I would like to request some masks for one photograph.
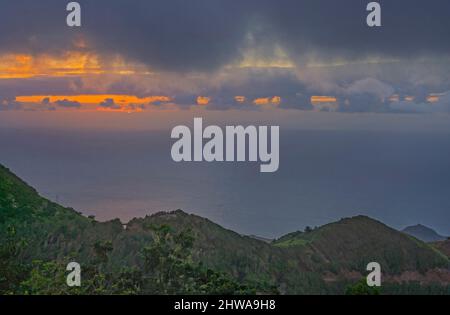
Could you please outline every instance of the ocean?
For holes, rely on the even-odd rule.
[[[29,129],[0,129],[0,161],[46,197],[101,220],[119,218],[125,222],[134,217],[141,217],[160,211],[181,210],[203,216],[225,227],[243,234],[252,234],[272,238],[294,231],[325,224],[342,218],[361,214],[370,216],[396,228],[419,223],[433,227],[441,234],[450,235],[450,134],[445,132],[297,130],[280,130],[280,169],[275,173],[259,173],[259,163],[207,163],[174,163],[170,154],[171,144],[170,131],[82,131]]]

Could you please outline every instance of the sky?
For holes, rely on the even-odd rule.
[[[66,1],[1,0],[0,21],[0,111],[85,112],[88,120],[93,112],[139,113],[164,110],[175,111],[202,108],[207,111],[271,111],[268,115],[284,110],[325,112],[392,114],[448,114],[450,110],[450,42],[445,39],[450,37],[450,3],[445,0],[380,1],[382,9],[382,27],[372,29],[366,25],[366,1],[356,0],[330,1],[320,0],[245,0],[241,1],[211,0],[126,1],[120,0],[79,1],[82,11],[82,26],[73,28],[66,26]]]
[[[0,160],[49,197],[57,195],[71,205],[106,219],[121,214],[123,219],[146,214],[148,204],[158,211],[184,207],[243,232],[275,236],[305,225],[320,225],[343,216],[365,213],[398,227],[418,223],[431,224],[448,234],[448,151],[445,146],[450,137],[450,2],[446,0],[380,0],[383,26],[371,28],[366,23],[368,0],[151,0],[80,0],[82,27],[69,27],[66,23],[68,0],[0,0]],[[279,125],[281,134],[280,171],[275,178],[255,179],[254,169],[215,166],[210,170],[209,165],[175,168],[169,155],[170,130],[177,125],[192,125],[193,117],[203,117],[206,124],[231,125]],[[203,180],[193,183],[192,175],[202,168]],[[238,185],[255,187],[247,195]],[[280,204],[284,205],[284,213],[272,211]],[[252,222],[253,214],[261,216],[259,222]],[[131,184],[141,179],[140,186]]]

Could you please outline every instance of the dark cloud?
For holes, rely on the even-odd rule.
[[[450,30],[450,0],[379,1],[382,6],[382,28],[370,28],[365,25],[367,0],[240,0],[169,0],[159,1],[137,0],[80,0],[82,7],[82,28],[70,28],[65,25],[67,1],[53,0],[2,1],[0,13],[0,53],[58,54],[70,49],[99,51],[102,63],[108,63],[111,56],[117,54],[132,62],[143,63],[159,73],[153,77],[140,76],[102,77],[98,80],[80,77],[16,79],[0,80],[0,93],[5,100],[2,109],[19,107],[13,100],[15,95],[72,95],[76,93],[101,93],[130,94],[138,96],[169,95],[181,109],[195,105],[198,95],[210,97],[211,101],[205,108],[218,110],[258,108],[252,103],[255,98],[281,96],[279,107],[312,110],[310,99],[312,95],[332,95],[338,98],[337,110],[347,112],[446,112],[448,107],[444,101],[430,107],[426,100],[429,93],[440,93],[450,90]],[[290,69],[230,69],[224,65],[237,64],[252,50],[254,58],[266,61],[277,57],[277,47],[297,66]],[[393,94],[413,96],[414,102],[390,103],[387,99]],[[62,107],[79,108],[81,104],[67,100],[60,100],[55,104]],[[106,99],[100,106],[110,108],[119,106],[111,99]],[[237,102],[235,96],[245,96],[245,101]],[[86,47],[79,45],[82,39],[87,43]],[[165,104],[160,102],[151,104],[159,107]]]
[[[360,93],[362,94],[357,94],[349,96],[345,99],[341,99],[339,104],[338,111],[343,112],[349,112],[353,113],[364,112],[372,112],[376,113],[389,112],[389,107],[388,102],[377,97],[376,95],[368,93]]]
[[[49,97],[46,97],[42,99],[41,104],[42,105],[44,110],[53,111],[57,110],[56,109],[56,108],[51,102]]]
[[[45,52],[57,53],[62,52],[72,47],[74,38],[81,33],[77,30],[71,29],[64,27],[66,18],[65,10],[68,2],[64,1],[52,0],[35,1],[27,0],[20,0],[16,1],[1,1],[0,19],[2,26],[0,29],[0,52],[4,52],[41,53]]]
[[[50,105],[50,99],[49,97],[45,97],[41,102],[41,105],[45,105],[46,106]]]
[[[14,100],[16,99],[6,98],[2,98],[0,95],[0,111],[20,110],[22,109],[22,104],[16,101]]]
[[[366,6],[371,1],[351,0],[332,1],[324,0],[287,0],[283,1],[260,1],[265,20],[267,31],[275,40],[280,40],[294,58],[301,59],[303,55],[311,52],[319,59],[332,59],[336,56],[350,60],[363,57],[378,56],[409,58],[415,56],[441,54],[449,55],[450,51],[450,42],[442,39],[450,37],[450,2],[445,0],[438,0],[424,1],[420,0],[398,1],[380,1],[382,8],[382,28],[370,28],[366,26]]]
[[[63,100],[59,100],[55,101],[55,104],[61,107],[68,108],[80,108],[81,106],[81,104],[80,103],[76,101],[73,101],[65,99]]]
[[[308,87],[296,77],[295,72],[291,69],[241,69],[230,72],[228,76],[215,87],[208,89],[208,95],[212,100],[208,107],[211,109],[252,109],[255,107],[254,100],[260,98],[266,98],[281,97],[281,103],[278,105],[282,108],[311,109],[310,97],[314,93],[308,90]],[[237,102],[235,96],[241,96],[245,97],[245,102]]]
[[[19,95],[65,95],[70,91],[74,91],[74,86],[77,86],[76,82],[82,81],[78,78],[66,77],[34,77],[36,78],[24,79],[0,79],[0,95],[12,97]],[[86,88],[85,93],[94,92],[91,90],[87,90]]]

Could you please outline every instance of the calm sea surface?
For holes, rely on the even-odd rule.
[[[118,217],[124,221],[136,216],[144,216],[158,211],[180,209],[203,216],[240,233],[274,237],[309,226],[321,225],[343,217],[361,214],[370,215],[398,229],[410,224],[423,223],[437,229],[440,233],[450,235],[450,134],[352,131],[293,131],[281,130],[280,169],[275,174],[259,173],[259,163],[174,163],[170,156],[170,132],[88,132],[17,130],[0,130],[0,162],[11,169],[45,196],[102,220]]]

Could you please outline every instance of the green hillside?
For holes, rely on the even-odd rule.
[[[434,247],[441,252],[446,255],[450,258],[450,238],[446,239],[448,240],[440,241],[432,243],[433,248]]]
[[[0,235],[5,239],[9,229],[13,228],[16,239],[26,240],[26,247],[21,254],[23,259],[54,259],[73,255],[83,260],[92,255],[91,244],[103,239],[109,240],[117,236],[122,230],[122,226],[119,220],[103,223],[99,223],[82,215],[71,208],[65,208],[38,195],[36,191],[1,165],[0,168]]]
[[[395,274],[410,270],[417,270],[421,272],[435,268],[448,268],[448,258],[427,244],[390,228],[382,223],[365,216],[358,216],[351,218],[347,218],[304,233],[294,233],[281,238],[273,243],[276,247],[301,249],[321,269],[336,271],[343,270],[364,270],[367,262],[374,261],[380,263],[386,273]]]
[[[99,222],[84,216],[72,209],[63,207],[39,196],[37,192],[5,168],[0,165],[0,293],[87,294],[245,294],[266,293],[311,294],[344,293],[347,286],[358,281],[364,276],[367,263],[374,261],[381,263],[386,280],[406,272],[419,274],[426,278],[427,272],[438,270],[449,274],[449,259],[436,248],[388,227],[380,222],[362,216],[344,219],[313,230],[291,233],[270,243],[245,236],[223,228],[207,219],[180,211],[163,212],[129,221],[125,229],[120,221]],[[83,266],[84,284],[81,289],[69,289],[64,285],[65,265],[71,261],[77,261]],[[411,290],[407,283],[397,286],[394,282],[385,293],[393,292],[400,293]],[[440,283],[432,283],[439,292],[449,292],[444,278]],[[414,292],[428,292],[425,285],[415,285]]]

